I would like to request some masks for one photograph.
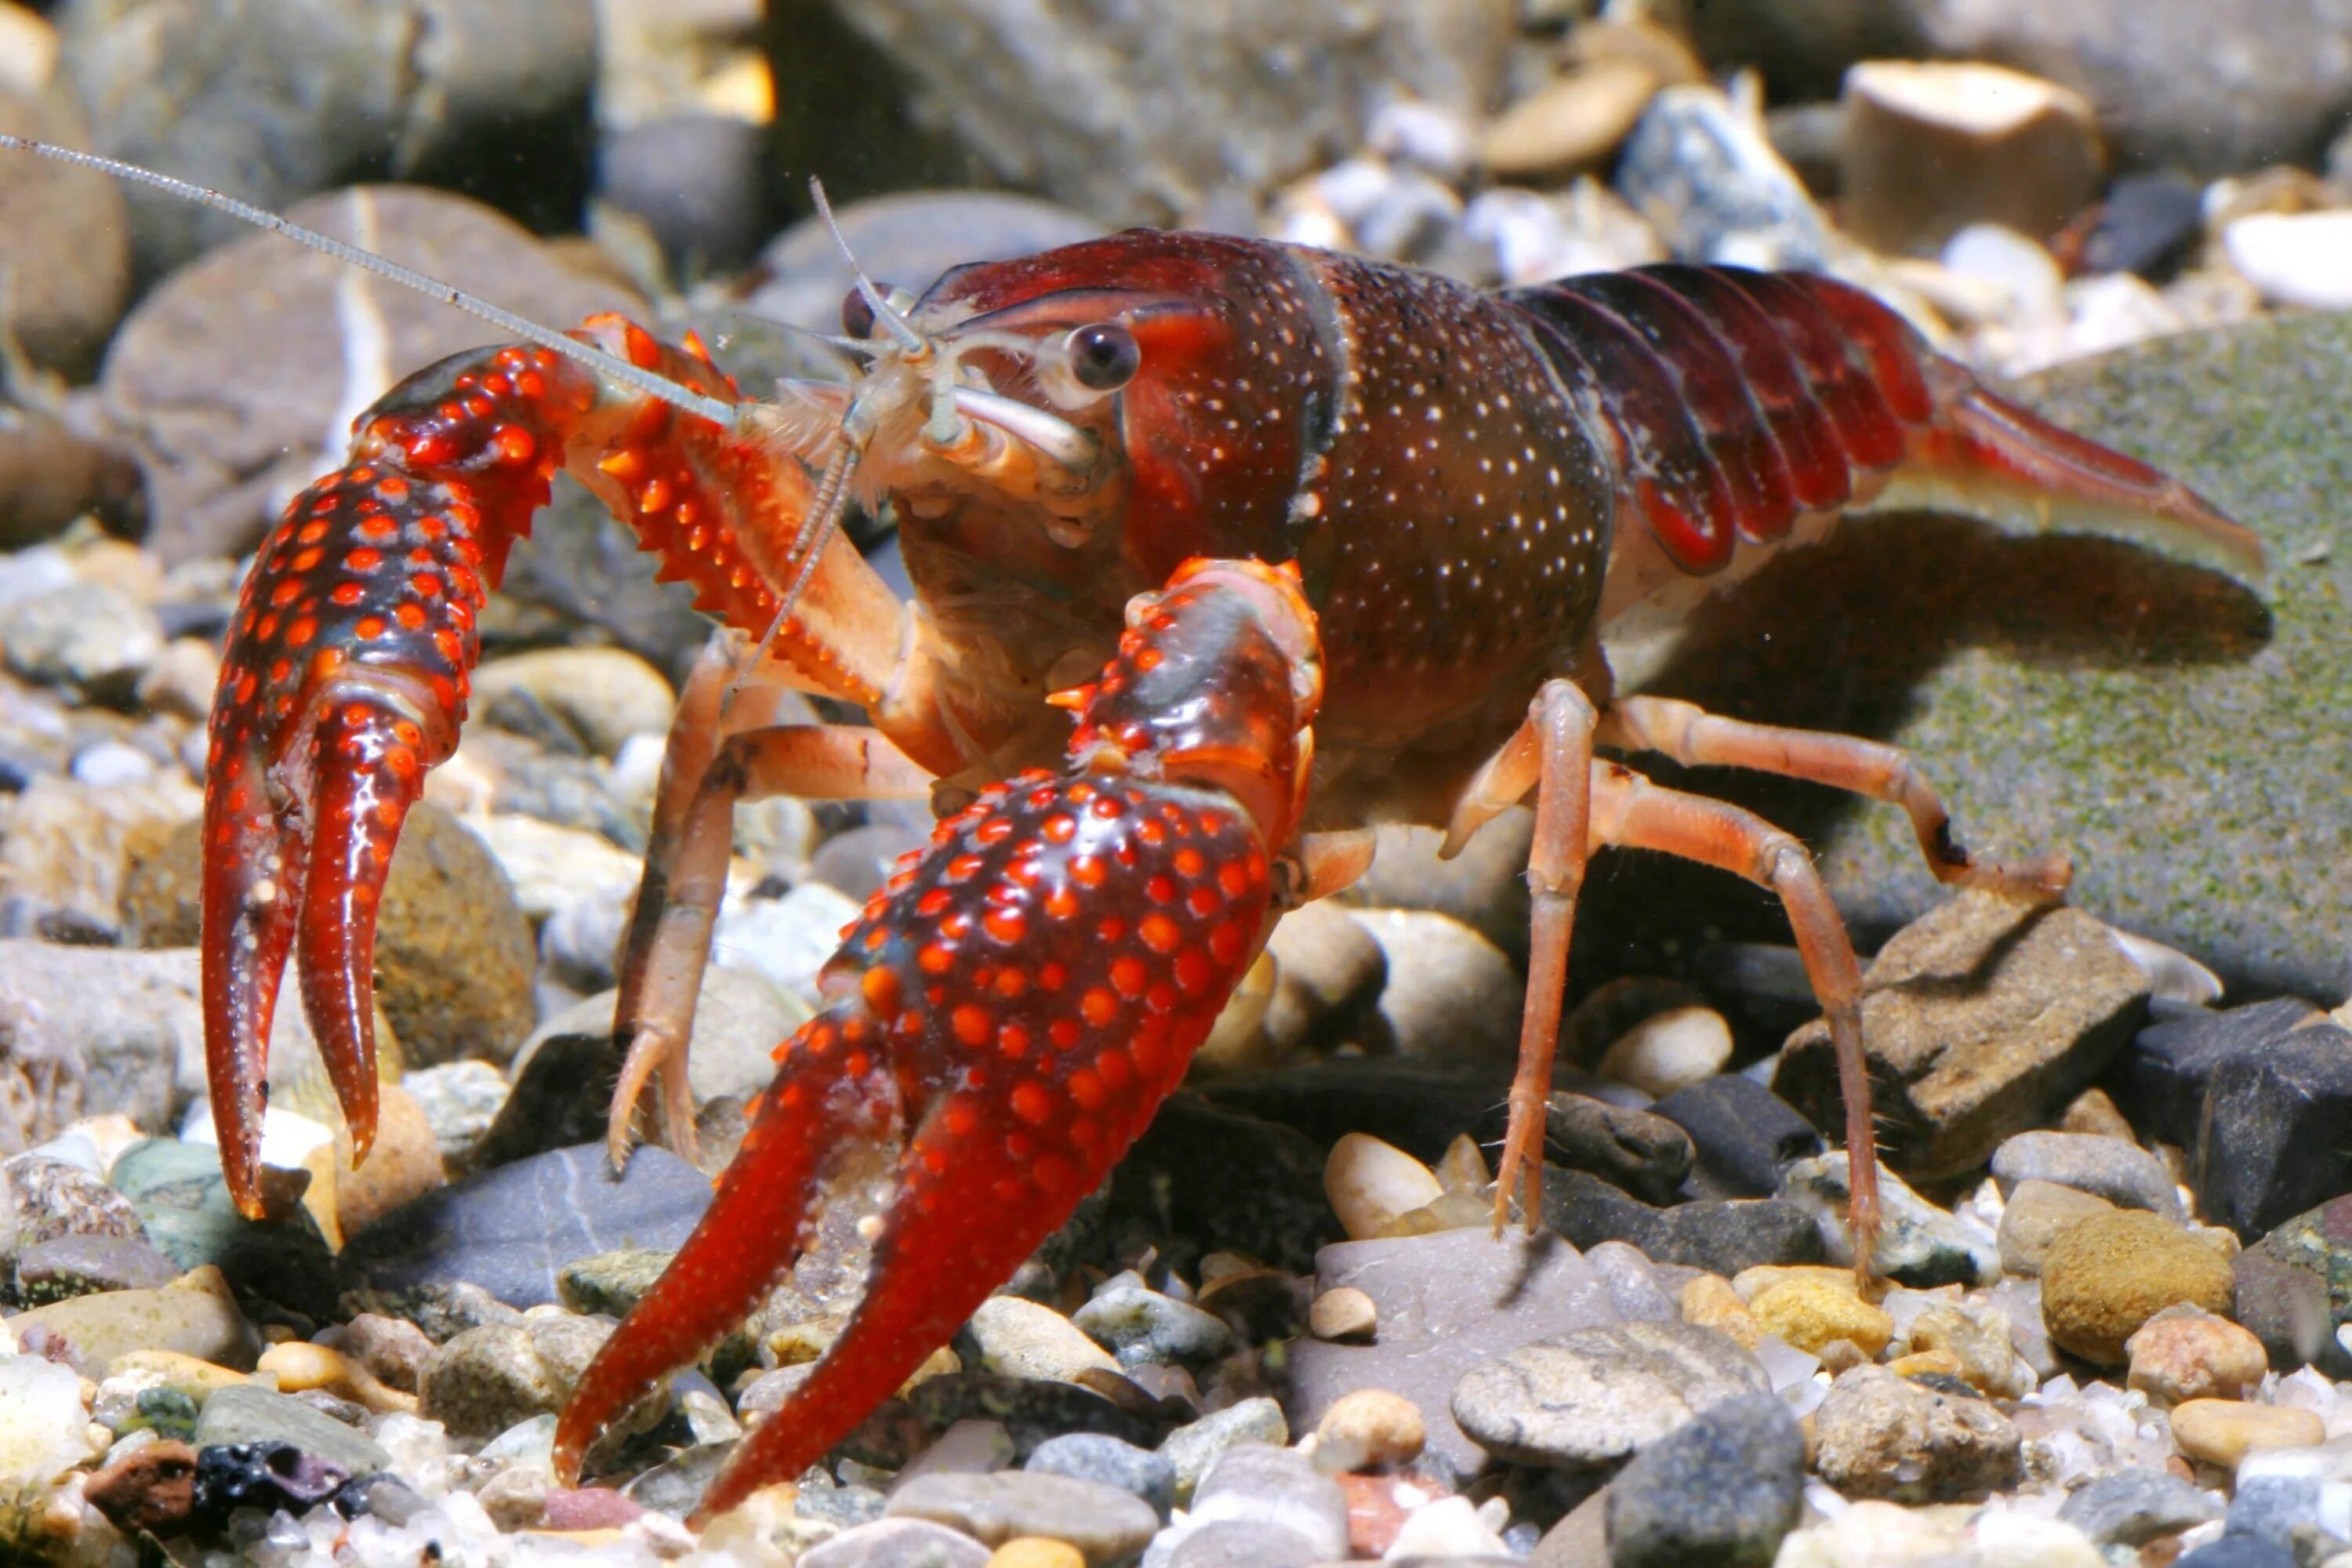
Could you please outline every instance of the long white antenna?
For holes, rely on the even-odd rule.
[[[837,222],[820,179],[812,177],[809,189],[817,213],[852,273],[856,289],[875,314],[908,352],[920,351],[926,341],[864,272]]]
[[[281,235],[305,246],[470,313],[517,337],[561,353],[608,378],[683,410],[730,428],[741,424],[745,406],[709,396],[588,344],[552,331],[435,279],[212,189],[117,160],[0,132],[0,149],[18,150],[150,186]]]

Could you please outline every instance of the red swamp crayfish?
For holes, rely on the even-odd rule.
[[[836,346],[863,364],[845,384],[786,382],[772,403],[744,399],[693,337],[677,348],[612,315],[563,337],[495,312],[523,341],[421,370],[358,418],[351,463],[298,497],[263,546],[231,626],[210,732],[201,940],[211,1094],[230,1192],[253,1214],[269,1022],[289,953],[359,1152],[376,1118],[371,963],[375,906],[404,814],[459,739],[481,605],[561,468],[593,489],[737,639],[712,644],[681,695],[625,961],[616,1026],[630,1044],[610,1123],[616,1158],[655,1079],[667,1141],[692,1145],[685,1049],[727,868],[734,803],[762,794],[968,801],[871,900],[822,977],[828,1005],[794,1036],[699,1228],[591,1365],[561,1422],[555,1457],[567,1479],[610,1421],[744,1319],[791,1268],[845,1159],[878,1141],[898,1151],[863,1301],[809,1380],[745,1441],[702,1505],[706,1518],[821,1459],[1062,1222],[1150,1121],[1285,908],[1340,889],[1369,866],[1375,822],[1442,826],[1449,851],[1507,807],[1535,804],[1528,988],[1495,1212],[1532,1215],[1571,921],[1588,856],[1602,845],[1651,848],[1731,870],[1780,895],[1832,1033],[1848,1121],[1853,1236],[1876,1235],[1877,1190],[1854,952],[1807,851],[1740,808],[1659,786],[1595,748],[1807,778],[1902,806],[1937,879],[2040,900],[2063,896],[2063,858],[1992,863],[1959,847],[1934,790],[1897,747],[1748,722],[1613,689],[1601,636],[1687,616],[1713,592],[1855,510],[1937,504],[2042,527],[2133,533],[2251,574],[2260,542],[2180,484],[2000,399],[1871,296],[1827,278],[1672,265],[1489,293],[1412,268],[1221,234],[1134,231],[1024,258],[954,268],[915,299],[857,280]],[[896,516],[916,600],[899,602],[836,527],[850,500]],[[865,709],[871,727],[776,723],[780,692],[816,692]]]

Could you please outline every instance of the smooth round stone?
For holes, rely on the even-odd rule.
[[[1795,1415],[1776,1394],[1755,1394],[1722,1402],[1636,1454],[1608,1487],[1607,1521],[1611,1568],[1677,1568],[1698,1563],[1713,1568],[1766,1568],[1801,1514],[1806,1442]]]
[[[1023,1468],[1028,1471],[1058,1475],[1117,1488],[1146,1500],[1165,1519],[1174,1507],[1177,1479],[1175,1467],[1169,1457],[1099,1433],[1068,1433],[1041,1442],[1031,1453]]]
[[[143,1351],[168,1350],[239,1370],[251,1366],[258,1349],[257,1338],[220,1271],[206,1265],[154,1289],[120,1290],[73,1298],[11,1317],[7,1325],[20,1342],[37,1326],[62,1339],[77,1371],[101,1377],[118,1357]]]
[[[2195,1308],[2176,1306],[2151,1317],[2126,1342],[2129,1363],[2126,1385],[2147,1394],[2152,1402],[2168,1405],[2205,1398],[2241,1399],[2259,1384],[2269,1369],[2268,1355],[2259,1338],[2241,1325]]]
[[[1450,1405],[1461,1430],[1496,1456],[1518,1463],[1579,1468],[1619,1460],[1678,1426],[1698,1410],[1740,1394],[1769,1392],[1769,1379],[1754,1356],[1723,1333],[1688,1324],[1636,1322],[1592,1327],[1538,1341],[1475,1369],[1456,1383]]]
[[[1982,1400],[1942,1394],[1880,1367],[1864,1365],[1839,1375],[1815,1415],[1816,1465],[1822,1479],[1849,1498],[1874,1498],[1908,1503],[1971,1500],[2014,1486],[2021,1472],[2021,1436],[2014,1425]]]
[[[970,1320],[968,1331],[978,1348],[978,1369],[1008,1376],[1072,1383],[1083,1373],[1097,1371],[1118,1372],[1119,1363],[1097,1345],[1068,1319],[1051,1309],[1018,1297],[1001,1295],[988,1299]]]
[[[2017,1134],[2004,1141],[1991,1158],[1991,1173],[2005,1196],[2026,1180],[2042,1180],[2099,1196],[2119,1206],[2148,1210],[2179,1221],[2185,1217],[2177,1187],[2162,1163],[2153,1154],[2125,1139],[2087,1133],[2037,1131]]]
[[[1258,1521],[1221,1521],[1184,1531],[1163,1560],[1152,1555],[1167,1568],[1315,1568],[1329,1559],[1297,1531]]]
[[[2216,1250],[2179,1226],[2144,1211],[2121,1210],[2080,1221],[2058,1235],[2044,1256],[2042,1279],[2043,1315],[2052,1340],[2064,1349],[2101,1365],[2119,1365],[2126,1360],[2126,1341],[2159,1310],[2183,1301],[2220,1314],[2230,1311],[2235,1289],[2231,1265]]]
[[[988,1548],[964,1532],[919,1518],[887,1518],[852,1527],[808,1549],[797,1558],[797,1568],[986,1568],[992,1556]]]
[[[1442,1184],[1431,1168],[1397,1147],[1364,1133],[1348,1133],[1336,1142],[1327,1161],[1324,1185],[1328,1199],[1350,1240],[1365,1240],[1381,1237],[1399,1217],[1435,1203],[1445,1194]]]
[[[1712,1008],[1695,1006],[1673,1009],[1646,1019],[1609,1046],[1596,1070],[1601,1078],[1629,1085],[1657,1100],[1719,1074],[1730,1058],[1734,1045],[1728,1023]]]
[[[1834,1340],[1847,1340],[1874,1358],[1894,1336],[1894,1321],[1885,1311],[1860,1300],[1854,1291],[1817,1278],[1801,1277],[1785,1279],[1757,1293],[1747,1304],[1749,1314],[1763,1332],[1777,1336],[1798,1350],[1814,1353]]]
[[[889,1516],[922,1518],[957,1529],[992,1547],[1018,1536],[1041,1536],[1075,1544],[1092,1563],[1114,1562],[1144,1547],[1160,1528],[1157,1511],[1140,1499],[1118,1488],[1057,1475],[1024,1471],[1003,1471],[988,1474],[936,1474],[915,1477],[894,1490],[887,1506]]]
[[[1376,1304],[1369,1294],[1353,1287],[1340,1287],[1319,1293],[1309,1306],[1308,1331],[1318,1340],[1341,1342],[1364,1342],[1371,1341],[1377,1333],[1378,1315]]]
[[[1302,1454],[1287,1448],[1252,1443],[1232,1448],[1219,1457],[1202,1479],[1192,1500],[1188,1520],[1195,1527],[1229,1522],[1285,1529],[1309,1542],[1319,1554],[1315,1561],[1335,1561],[1347,1556],[1349,1507],[1343,1489]]]
[[[1232,1331],[1222,1318],[1156,1291],[1135,1286],[1116,1286],[1097,1293],[1071,1317],[1076,1327],[1114,1352],[1123,1365],[1202,1364],[1223,1354],[1232,1345]]]
[[[1636,1247],[1625,1242],[1607,1241],[1584,1250],[1585,1260],[1599,1273],[1620,1316],[1628,1320],[1664,1321],[1678,1316],[1676,1301],[1662,1279],[1658,1268]]]
[[[1360,1389],[1342,1396],[1327,1410],[1318,1425],[1316,1458],[1318,1468],[1331,1472],[1375,1469],[1403,1464],[1419,1456],[1428,1436],[1423,1412],[1412,1400],[1382,1389]]]
[[[1171,1433],[1157,1451],[1175,1468],[1178,1501],[1191,1498],[1200,1481],[1224,1453],[1242,1445],[1286,1446],[1290,1440],[1287,1424],[1280,1405],[1274,1400],[1264,1396],[1248,1399],[1206,1415]]]
[[[2259,1405],[2222,1399],[2196,1399],[2176,1406],[2171,1414],[2171,1428],[2176,1445],[2189,1458],[2231,1469],[2249,1453],[2263,1449],[2316,1446],[2326,1438],[2326,1424],[2316,1413],[2294,1407]]]

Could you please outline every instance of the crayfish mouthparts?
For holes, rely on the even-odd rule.
[[[957,1328],[1107,1174],[1173,1088],[1262,945],[1272,915],[1273,861],[1292,841],[1319,679],[1297,675],[1290,647],[1312,648],[1314,619],[1293,576],[1256,562],[1183,565],[1084,698],[1066,767],[992,784],[901,863],[846,933],[822,982],[834,1001],[778,1052],[781,1066],[706,1214],[667,1271],[604,1345],[561,1418],[554,1451],[559,1473],[575,1480],[590,1442],[611,1420],[756,1309],[795,1263],[843,1152],[884,1132],[902,1138],[896,1194],[877,1220],[866,1293],[809,1380],[746,1440],[701,1506],[709,1517],[817,1460]],[[1236,770],[1285,784],[1242,800],[1217,784]],[[1087,765],[1103,738],[1157,769]]]

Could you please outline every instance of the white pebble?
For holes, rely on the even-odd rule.
[[[2223,248],[2232,265],[2273,302],[2324,310],[2352,309],[2352,209],[2294,214],[2256,214],[2231,223],[2222,232]]]
[[[1402,1150],[1366,1133],[1349,1133],[1337,1142],[1327,1162],[1324,1190],[1348,1237],[1358,1241],[1379,1237],[1396,1218],[1436,1202],[1444,1191],[1432,1169]]]
[[[71,764],[72,776],[79,782],[97,788],[146,783],[153,777],[158,766],[144,752],[117,741],[102,741],[76,753]]]
[[[1655,1099],[1716,1076],[1730,1058],[1734,1042],[1727,1021],[1711,1008],[1696,1006],[1672,1009],[1645,1020],[1612,1043],[1596,1069],[1601,1077],[1638,1089]]]

